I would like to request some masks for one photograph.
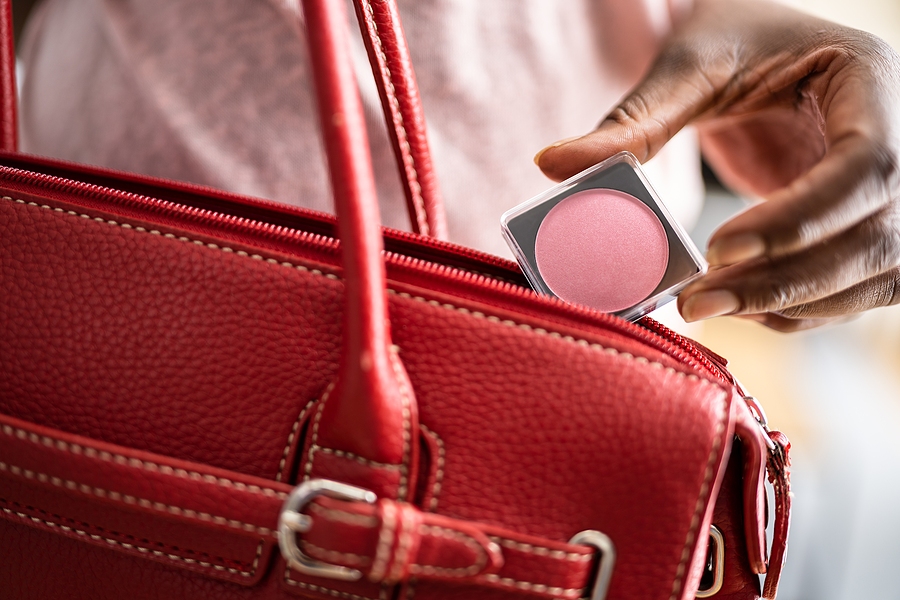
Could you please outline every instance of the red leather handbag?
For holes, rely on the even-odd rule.
[[[192,186],[16,154],[9,2],[4,0],[0,62],[3,84],[0,181],[0,597],[7,599],[271,598],[424,599],[584,598],[608,599],[774,598],[786,546],[789,506],[787,440],[767,428],[761,411],[727,372],[723,359],[646,318],[638,325],[532,294],[514,264],[424,236],[380,229],[362,112],[347,54],[346,16],[340,0],[303,0],[338,218]],[[356,1],[396,145],[417,231],[440,233],[442,224],[416,89],[393,0]],[[766,469],[774,487],[774,541],[766,557]]]

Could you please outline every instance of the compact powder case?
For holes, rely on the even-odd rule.
[[[583,305],[630,320],[635,320],[670,301],[691,281],[707,271],[707,263],[682,227],[675,221],[649,185],[633,155],[624,151],[565,181],[544,193],[506,212],[501,219],[502,232],[532,286],[536,291],[556,296],[570,303]]]

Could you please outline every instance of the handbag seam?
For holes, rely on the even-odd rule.
[[[519,542],[511,539],[498,536],[490,536],[491,540],[503,547],[521,552],[543,557],[547,557],[560,560],[565,560],[575,562],[585,562],[593,560],[595,552],[591,551],[583,554],[558,550],[536,545]]]
[[[686,569],[691,553],[691,547],[696,540],[697,534],[712,486],[711,484],[715,474],[715,468],[723,440],[727,415],[725,402],[721,400],[717,416],[718,420],[710,453],[708,458],[703,481],[695,506],[695,510],[691,522],[675,578],[669,600],[676,600],[684,584],[684,579],[687,575]]]
[[[293,425],[280,460],[275,480],[281,482],[284,476],[284,471],[289,454],[300,425],[308,413],[309,409],[313,406],[316,401],[315,397],[314,399],[310,400],[300,412],[298,417]]]
[[[727,389],[720,383],[704,378],[692,373],[685,373],[656,361],[583,339],[518,322],[447,303],[441,302],[405,292],[401,292],[388,287],[386,293],[447,310],[458,312],[479,319],[519,329],[603,352],[655,368],[694,381],[713,386],[727,393]],[[152,230],[119,222],[34,202],[17,199],[6,196],[0,198],[18,203],[67,214],[135,231],[187,242],[258,261],[293,269],[337,281],[343,280],[336,275],[302,265],[274,259],[218,245],[168,233],[164,234],[158,230]]]
[[[365,10],[366,20],[371,28],[373,44],[380,58],[380,68],[383,82],[394,117],[395,131],[398,136],[404,166],[409,167],[409,190],[416,209],[416,220],[421,234],[427,236],[431,235],[427,216],[427,212],[422,195],[422,189],[418,179],[418,174],[407,131],[404,118],[393,82],[393,78],[374,15],[374,10],[370,0],[365,1]]]
[[[363,566],[371,563],[371,558],[367,556],[346,552],[337,551],[320,547],[305,540],[300,540],[300,545],[309,550],[310,555],[314,555],[319,554],[318,558],[328,561],[332,561],[336,559],[347,563],[353,566]]]
[[[432,537],[457,540],[471,550],[477,557],[474,563],[468,567],[454,568],[439,567],[434,565],[414,564],[410,566],[410,572],[416,574],[437,574],[448,577],[465,577],[472,576],[482,571],[488,563],[488,554],[484,547],[473,537],[463,532],[438,526],[423,524],[419,526],[419,534],[424,537]]]
[[[99,534],[129,539],[131,542],[124,542],[120,539],[115,541],[126,548],[135,547],[139,543],[156,546],[161,549],[186,553],[200,557],[252,567],[251,563],[222,556],[216,556],[209,553],[176,546],[118,531],[60,515],[31,505],[26,505],[16,501],[0,498],[0,503],[15,507],[7,510],[7,514],[14,514],[21,516],[16,509],[40,514],[49,519],[59,527],[63,527],[62,522],[69,523],[68,527],[77,526],[93,530]],[[47,521],[32,514],[24,513],[26,519],[43,521],[46,525]],[[90,537],[89,532],[84,532]]]
[[[190,519],[213,523],[241,531],[255,533],[267,537],[275,534],[271,529],[232,519],[226,518],[201,511],[196,511],[145,499],[127,494],[123,494],[49,475],[0,461],[0,471],[7,472],[27,479],[51,484],[55,487],[78,491],[121,504],[139,506],[146,509]]]
[[[46,435],[41,435],[19,428],[4,424],[0,429],[4,435],[17,438],[56,449],[65,452],[77,455],[81,454],[88,458],[111,462],[121,465],[180,478],[214,484],[223,487],[229,487],[244,492],[283,499],[287,499],[287,494],[272,488],[235,482],[229,479],[173,467],[161,463],[133,458],[111,452],[99,450],[85,444],[74,444]]]
[[[383,463],[364,458],[354,453],[336,449],[321,446],[316,443],[314,451],[319,452],[354,461],[365,466],[377,468],[382,468],[392,470],[398,470],[402,468],[402,464],[388,463]]]
[[[496,574],[488,574],[479,578],[491,583],[513,588],[520,590],[531,591],[538,593],[554,596],[563,596],[569,598],[577,598],[581,596],[583,589],[557,587],[517,580],[511,578],[501,577]]]
[[[444,442],[438,434],[420,422],[419,428],[429,435],[433,437],[438,448],[437,464],[437,468],[434,482],[432,486],[432,496],[430,500],[428,509],[432,512],[436,511],[438,504],[438,496],[441,490],[443,480],[445,464],[445,449]]]
[[[4,507],[0,507],[2,511],[10,515],[14,515],[23,520],[43,524],[52,528],[58,528],[66,533],[70,532],[95,541],[102,541],[114,547],[120,547],[126,550],[135,550],[144,554],[150,554],[156,557],[171,561],[178,561],[193,565],[198,565],[204,568],[227,572],[245,577],[250,577],[254,576],[258,567],[263,546],[262,542],[257,547],[256,555],[249,571],[244,571],[195,559],[187,558],[182,556],[123,542],[103,536],[89,533],[83,530],[33,516]]]

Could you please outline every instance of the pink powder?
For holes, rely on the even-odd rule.
[[[547,214],[538,231],[535,249],[536,263],[542,277],[552,291],[566,301],[585,305],[604,312],[615,312],[631,307],[648,297],[658,286],[667,269],[669,253],[667,238],[663,225],[653,211],[638,199],[626,193],[608,189],[593,189],[575,193],[558,204]]]

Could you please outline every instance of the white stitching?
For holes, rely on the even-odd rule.
[[[28,479],[50,484],[57,487],[75,490],[120,503],[139,506],[143,508],[160,512],[167,512],[177,516],[209,522],[239,530],[258,534],[264,536],[270,536],[275,533],[267,528],[219,516],[152,501],[137,497],[83,484],[8,464],[0,461],[0,471],[5,471]]]
[[[484,579],[490,582],[518,589],[543,593],[555,596],[579,597],[583,591],[579,589],[567,589],[558,587],[554,587],[522,581],[518,581],[510,578],[502,578],[495,574],[484,575]]]
[[[374,529],[380,523],[376,517],[368,515],[361,515],[334,509],[327,508],[315,503],[311,503],[307,506],[310,511],[323,519],[346,524]]]
[[[399,505],[400,521],[400,534],[398,548],[395,554],[393,565],[387,578],[390,581],[400,581],[403,569],[409,557],[409,551],[413,541],[412,534],[413,525],[415,524],[412,514],[413,508],[405,505]]]
[[[338,597],[353,600],[377,600],[366,596],[361,596],[349,593],[322,587],[313,584],[309,584],[288,578],[290,571],[286,569],[285,574],[285,582],[290,585],[304,588],[316,592],[325,593],[334,597]],[[381,598],[382,594],[379,594],[379,598]]]
[[[56,448],[58,450],[78,455],[82,454],[87,457],[117,464],[190,480],[203,482],[236,489],[240,491],[269,497],[286,498],[287,494],[274,489],[255,485],[249,485],[223,478],[155,463],[95,449],[86,445],[73,444],[47,436],[39,436],[33,433],[7,425],[2,425],[2,431],[5,435],[18,437],[23,440],[27,438],[30,442]]]
[[[384,85],[391,105],[397,117],[399,128],[395,128],[401,146],[404,165],[410,168],[411,176],[409,180],[409,186],[411,195],[416,208],[416,220],[422,235],[430,235],[430,228],[427,218],[427,210],[425,206],[414,158],[411,149],[403,115],[400,106],[390,69],[374,16],[374,10],[370,1],[366,0],[366,8],[365,12],[373,33],[373,44],[376,48],[381,59],[381,68]]]
[[[396,516],[397,506],[394,502],[388,501],[381,504],[382,510],[382,525],[379,534],[379,539],[372,568],[369,574],[369,578],[374,581],[378,581],[383,578],[388,566],[388,562],[391,557],[391,550],[394,540],[394,532],[396,524]]]
[[[502,320],[498,317],[471,310],[448,303],[443,303],[387,288],[387,293],[418,302],[457,312],[476,318],[511,327],[515,327],[541,336],[545,336],[624,358],[655,369],[661,369],[668,373],[707,385],[716,387],[722,391],[728,392],[722,384],[691,374],[682,372],[656,361],[638,362],[635,356],[611,347],[607,347],[553,331],[510,320]],[[339,276],[321,270],[287,262],[278,262],[273,260],[273,264],[333,280],[340,281]],[[92,217],[74,212],[12,198],[2,195],[2,199],[86,218]],[[225,252],[231,252],[242,257],[268,262],[260,255],[250,255],[244,251],[219,246],[209,243],[207,247]],[[116,222],[109,220],[108,224],[147,233],[145,228]],[[195,241],[180,236],[181,241]]]
[[[275,480],[281,482],[284,475],[284,469],[286,466],[286,462],[294,439],[299,429],[299,427],[308,412],[317,399],[311,399],[301,411],[297,419],[293,425],[289,435],[278,467],[278,471]]]
[[[334,388],[334,383],[332,382],[327,387],[322,396],[321,401],[314,417],[312,433],[310,444],[307,454],[306,464],[304,470],[304,481],[308,481],[311,477],[314,460],[315,450],[318,447],[317,442],[319,426],[324,407]]]
[[[398,384],[398,391],[402,401],[401,414],[403,423],[402,440],[402,463],[400,469],[400,479],[397,494],[398,498],[405,500],[409,478],[409,463],[411,459],[411,442],[412,434],[411,407],[413,395],[409,387],[407,378],[397,354],[397,347],[395,346],[390,349],[389,359],[395,374],[395,378]]]
[[[402,469],[402,464],[383,463],[367,459],[350,452],[315,445],[314,451],[321,452],[325,454],[330,454],[339,457],[353,460],[365,466],[389,469]]]
[[[594,554],[592,551],[586,554],[562,551],[520,542],[513,540],[495,536],[491,536],[490,539],[504,547],[510,549],[539,556],[562,560],[577,562],[587,562],[593,560]]]
[[[299,544],[313,552],[311,554],[319,553],[319,557],[329,562],[340,561],[353,566],[368,565],[371,561],[370,557],[356,554],[343,552],[322,548],[302,539]]]
[[[80,536],[89,538],[95,541],[103,541],[110,545],[120,547],[127,550],[133,550],[158,557],[200,566],[209,569],[237,574],[246,577],[252,577],[255,573],[258,566],[263,544],[261,543],[257,548],[256,555],[252,563],[250,571],[244,571],[199,560],[187,558],[177,555],[147,548],[128,543],[118,541],[111,538],[89,533],[85,531],[15,511],[4,507],[0,507],[2,511],[8,514],[17,516],[24,520],[29,520],[35,523],[47,525],[52,528],[58,528],[63,531],[74,533]]]
[[[465,577],[475,575],[484,569],[488,560],[488,554],[484,547],[474,538],[462,532],[441,527],[422,524],[419,529],[420,535],[455,540],[462,543],[476,554],[477,558],[474,564],[461,568],[447,568],[430,565],[423,565],[415,564],[410,567],[410,573],[417,574],[435,574],[450,577]]]
[[[718,422],[712,447],[707,463],[704,478],[696,504],[689,530],[676,573],[671,594],[669,600],[675,600],[684,584],[682,578],[685,574],[686,567],[690,557],[690,549],[696,538],[697,530],[700,525],[702,514],[706,505],[707,495],[711,489],[711,483],[714,476],[714,469],[722,442],[722,435],[725,429],[726,410],[724,402],[719,404],[719,411],[717,415]]]
[[[445,449],[443,440],[432,430],[420,423],[419,427],[429,435],[433,437],[438,447],[437,466],[437,470],[434,483],[432,489],[432,497],[429,503],[429,510],[433,512],[436,511],[438,503],[438,496],[441,490],[444,473],[445,457]]]

